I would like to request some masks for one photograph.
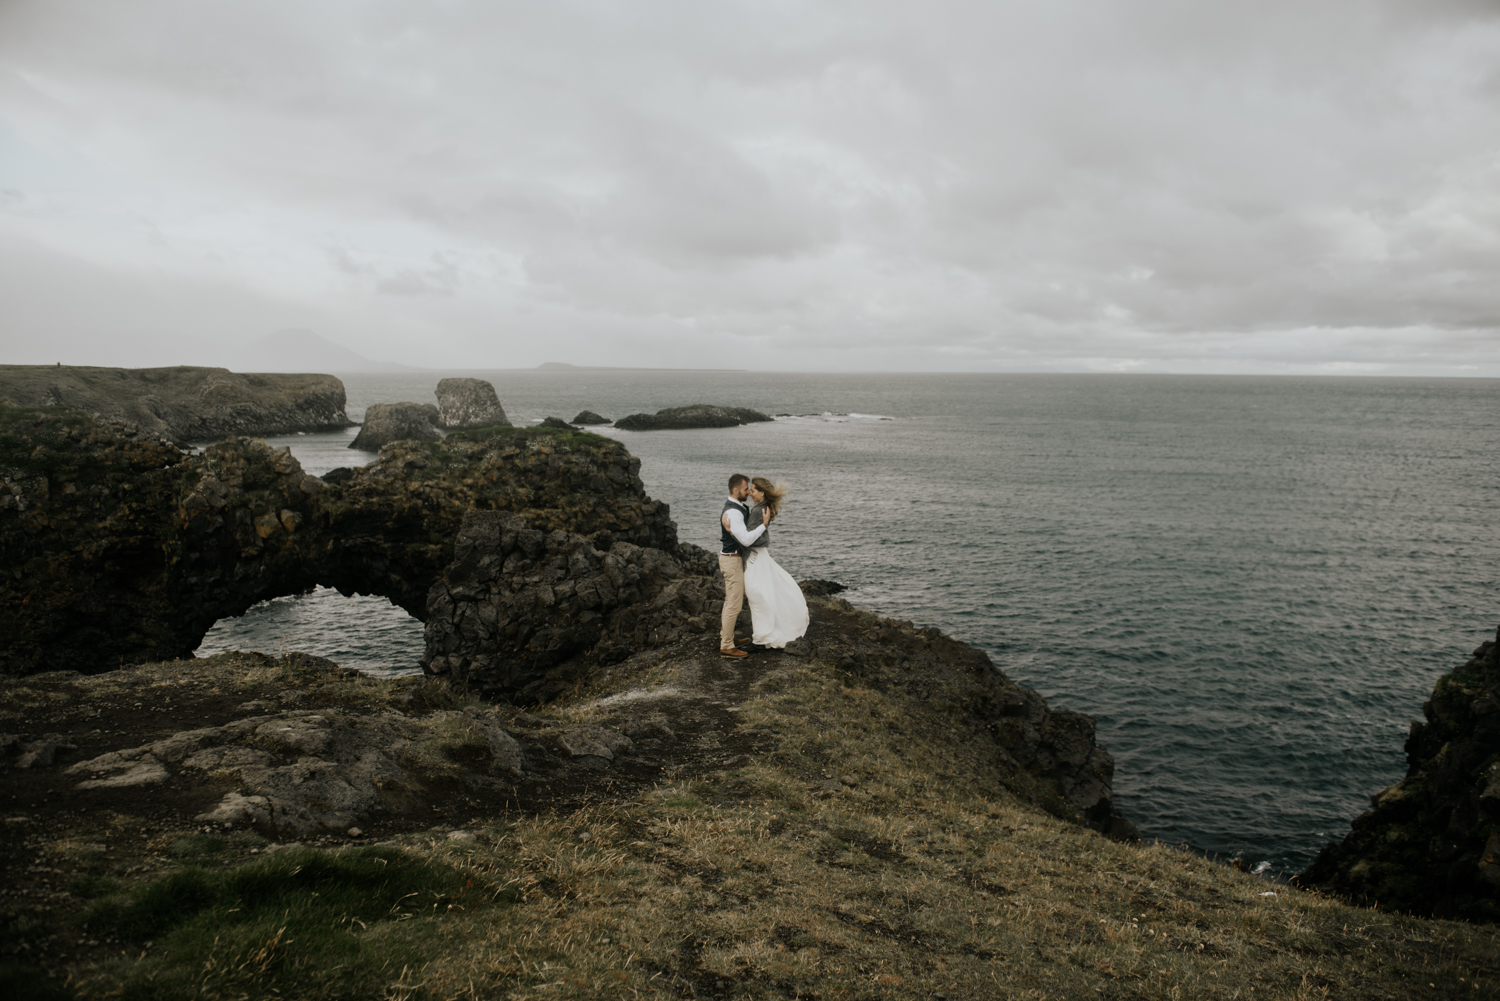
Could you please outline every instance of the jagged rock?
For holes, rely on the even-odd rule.
[[[540,427],[552,428],[562,430],[577,430],[569,424],[554,416],[548,416],[540,422]]]
[[[139,428],[146,433],[181,443],[212,440],[231,435],[262,436],[339,429],[353,425],[345,413],[346,397],[343,382],[330,375],[296,374],[239,374],[226,369],[186,366],[144,369],[107,368],[87,366],[42,366],[0,365],[0,398],[8,398],[15,407],[67,407],[98,415],[104,422],[119,421]]]
[[[611,423],[610,419],[602,416],[590,410],[585,409],[575,416],[570,423],[574,425],[583,425],[587,426],[596,425],[607,425]]]
[[[636,461],[620,443],[601,437],[528,429],[458,432],[441,442],[388,445],[375,462],[333,482],[304,474],[295,457],[255,439],[227,439],[194,456],[120,425],[104,426],[77,412],[0,407],[0,551],[7,555],[0,579],[0,673],[27,674],[56,669],[96,673],[127,664],[188,657],[215,621],[240,614],[258,601],[323,585],[351,593],[378,594],[425,620],[428,592],[452,559],[451,544],[468,510],[508,510],[523,514],[538,531],[585,531],[606,550],[614,541],[673,548],[677,539],[667,506],[646,496]]]
[[[358,435],[348,447],[366,451],[376,451],[394,441],[438,441],[442,436],[435,426],[438,418],[437,408],[429,404],[403,403],[373,404],[366,410],[364,423]]]
[[[582,653],[607,662],[620,659],[638,649],[670,643],[685,634],[717,629],[716,613],[723,601],[723,584],[710,555],[694,546],[675,546],[698,572],[692,575],[682,562],[660,549],[558,530],[546,533],[512,512],[468,512],[454,541],[454,560],[428,595],[424,668],[505,698],[538,700],[553,696],[565,682],[549,670]],[[713,575],[701,572],[712,563]]]
[[[723,407],[706,404],[696,404],[683,407],[662,409],[655,414],[632,414],[614,423],[617,428],[636,431],[675,429],[721,428],[774,420],[765,414],[749,408]]]
[[[461,430],[497,426],[511,426],[492,384],[488,381],[472,378],[446,378],[439,381],[436,390],[439,413],[439,427],[450,430]]]
[[[828,597],[847,590],[846,586],[835,581],[823,579],[808,579],[797,582],[805,596]]]
[[[1496,641],[1483,642],[1466,664],[1439,678],[1423,710],[1426,722],[1413,722],[1405,747],[1409,769],[1401,782],[1371,796],[1372,809],[1355,818],[1343,842],[1330,842],[1297,880],[1302,884],[1389,909],[1441,917],[1500,922],[1500,865],[1494,833],[1500,822],[1500,649],[1499,630]]]

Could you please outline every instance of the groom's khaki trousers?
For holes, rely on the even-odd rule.
[[[719,567],[725,579],[725,598],[721,618],[721,650],[729,650],[735,647],[735,626],[744,602],[744,563],[739,555],[719,555]]]

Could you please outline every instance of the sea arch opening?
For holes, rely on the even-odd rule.
[[[309,591],[269,597],[257,602],[240,615],[220,618],[207,632],[194,653],[198,658],[231,651],[257,651],[277,658],[296,651],[327,658],[342,666],[377,676],[397,676],[421,673],[420,659],[425,651],[423,622],[386,597],[375,594],[344,595],[331,587],[317,586]]]

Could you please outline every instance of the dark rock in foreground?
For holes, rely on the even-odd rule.
[[[1429,916],[1491,921],[1500,920],[1500,645],[1486,640],[1465,665],[1439,678],[1423,710],[1426,722],[1413,722],[1405,747],[1409,768],[1404,780],[1372,796],[1372,809],[1354,820],[1349,835],[1340,843],[1329,843],[1297,881],[1304,885],[1343,895],[1357,902]]]
[[[93,367],[0,365],[0,398],[22,407],[69,407],[99,416],[103,421],[125,421],[147,433],[180,443],[211,440],[233,435],[262,436],[341,429],[354,424],[345,413],[346,397],[343,382],[328,374],[242,374],[219,368],[185,366],[139,369]]]
[[[511,426],[492,384],[488,381],[472,378],[446,378],[439,381],[436,390],[439,413],[439,426],[446,430],[461,430],[495,426]]]
[[[366,411],[364,424],[356,438],[348,447],[366,451],[376,451],[393,441],[412,441],[427,442],[439,440],[442,436],[435,426],[438,416],[437,408],[429,404],[402,402],[391,404],[373,404]]]
[[[602,416],[595,412],[586,409],[582,411],[572,419],[571,424],[588,426],[599,425],[607,425],[611,423],[610,419]]]
[[[614,423],[617,428],[635,431],[674,429],[691,429],[732,427],[752,423],[772,421],[771,417],[750,408],[722,407],[705,404],[696,404],[683,407],[662,409],[655,414],[632,414]]]

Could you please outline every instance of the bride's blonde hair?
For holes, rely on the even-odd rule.
[[[785,483],[773,483],[764,477],[756,476],[751,479],[752,485],[765,496],[765,504],[768,510],[770,520],[774,521],[778,514],[781,504],[787,493],[787,487]]]

